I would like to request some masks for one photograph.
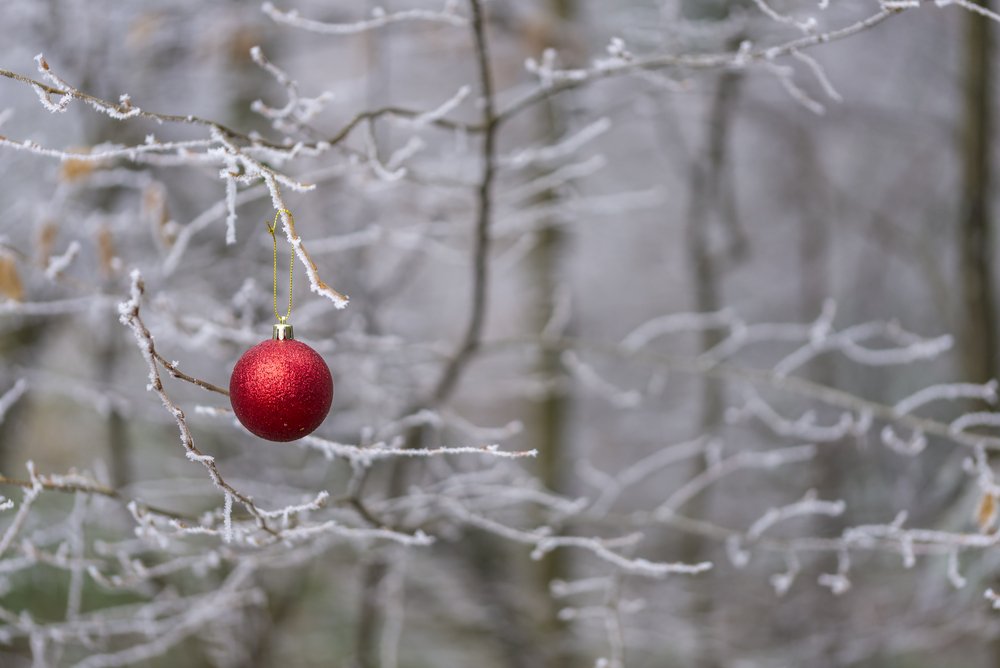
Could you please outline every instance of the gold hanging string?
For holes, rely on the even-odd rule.
[[[273,224],[265,223],[272,238],[273,244],[273,304],[274,314],[280,324],[285,324],[290,316],[292,309],[292,295],[294,260],[294,250],[291,254],[289,268],[289,283],[288,306],[286,315],[282,316],[278,313],[278,304],[277,299],[278,281],[277,272],[278,262],[276,229],[281,212],[287,214],[294,227],[294,219],[290,211],[283,209],[276,212]]]

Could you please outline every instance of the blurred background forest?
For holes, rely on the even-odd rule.
[[[995,483],[997,340],[995,255],[997,58],[989,3],[853,0],[385,0],[283,0],[277,5],[227,1],[5,0],[0,14],[0,416],[0,667],[225,666],[730,668],[1000,666]],[[337,383],[332,413],[314,437],[290,444],[265,443],[238,427],[225,397],[178,375],[224,387],[241,352],[271,334],[271,241],[262,222],[287,207],[306,251],[296,261],[295,333],[325,357]],[[289,245],[279,236],[279,267],[286,267]]]

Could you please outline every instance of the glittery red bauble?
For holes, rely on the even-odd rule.
[[[316,429],[325,418],[331,406],[333,395],[333,381],[328,367],[320,355],[307,345],[296,340],[266,340],[248,350],[236,364],[230,382],[231,403],[237,418],[252,433],[267,440],[285,442],[304,437]]]

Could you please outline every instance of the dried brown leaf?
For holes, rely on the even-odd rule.
[[[226,54],[232,63],[248,64],[248,54],[253,47],[260,44],[262,40],[262,36],[260,32],[256,27],[249,25],[240,25],[230,33],[225,43]]]
[[[154,236],[167,248],[171,248],[176,240],[177,234],[176,226],[171,223],[166,197],[166,190],[162,183],[156,182],[146,187],[143,193],[143,217],[152,226]]]
[[[49,221],[42,224],[39,230],[36,243],[37,245],[37,261],[39,266],[43,267],[47,267],[53,251],[54,246],[58,236],[59,230],[58,226],[52,222]]]
[[[98,163],[91,160],[68,158],[61,163],[59,178],[63,181],[69,183],[80,181],[86,178],[98,167]],[[84,155],[90,153],[90,148],[85,147],[83,148],[70,149],[70,152]]]
[[[115,273],[117,256],[113,236],[109,228],[105,225],[101,225],[97,231],[97,244],[100,268],[102,273],[105,278],[111,278]]]
[[[995,529],[997,518],[997,498],[991,494],[983,494],[979,502],[976,512],[976,521],[979,528],[982,533],[992,533]]]
[[[24,295],[23,285],[18,272],[15,258],[8,253],[0,251],[0,295],[8,299],[20,302],[23,301]]]
[[[162,31],[164,26],[165,18],[162,12],[151,11],[140,14],[129,26],[125,35],[125,44],[129,49],[140,50],[148,48],[148,45],[158,32]]]

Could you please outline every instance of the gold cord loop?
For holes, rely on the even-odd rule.
[[[281,212],[287,214],[294,226],[294,219],[290,211],[283,209],[276,212],[273,224],[265,223],[272,238],[273,244],[273,304],[274,314],[280,324],[285,324],[290,316],[292,309],[292,295],[294,260],[294,250],[291,254],[289,268],[289,283],[288,306],[287,313],[283,316],[278,313],[277,296],[278,283],[277,272],[277,246],[276,229]]]

